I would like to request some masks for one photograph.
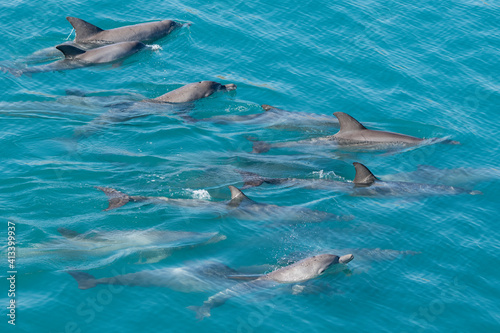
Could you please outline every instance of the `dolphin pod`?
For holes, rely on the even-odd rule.
[[[355,177],[352,182],[323,179],[274,178],[267,178],[254,173],[243,171],[239,171],[244,179],[244,189],[259,186],[265,183],[274,185],[299,186],[311,189],[324,189],[349,193],[354,196],[377,196],[381,197],[402,196],[420,196],[449,195],[468,194],[472,195],[481,194],[481,191],[473,191],[454,186],[407,182],[399,181],[383,181],[378,178],[364,165],[358,162],[353,163],[356,172]]]
[[[272,148],[276,148],[302,146],[329,145],[335,145],[338,147],[362,147],[374,149],[386,149],[391,146],[399,146],[403,147],[414,146],[424,143],[426,140],[433,141],[440,141],[436,138],[430,139],[424,139],[407,135],[385,131],[373,130],[368,129],[355,119],[346,113],[340,112],[335,112],[334,115],[338,118],[340,125],[340,129],[336,134],[328,136],[308,139],[292,142],[284,142],[272,144],[260,141],[254,141],[252,153],[264,153],[268,151]],[[441,140],[444,142],[452,144],[459,144],[459,142],[450,140]]]
[[[86,136],[94,131],[96,126],[125,120],[147,114],[147,112],[137,113],[137,108],[156,105],[163,109],[173,110],[184,119],[194,123],[204,121],[224,124],[238,122],[264,124],[276,128],[301,128],[309,126],[339,127],[337,134],[291,142],[268,143],[254,140],[252,153],[264,153],[273,148],[326,145],[338,148],[357,147],[381,150],[391,146],[409,147],[438,142],[458,145],[457,141],[434,138],[426,139],[398,133],[369,129],[348,114],[341,112],[333,113],[334,117],[301,112],[290,112],[265,104],[261,105],[265,112],[251,115],[225,115],[195,120],[184,112],[193,102],[210,96],[219,91],[229,91],[237,89],[234,83],[223,84],[213,81],[201,81],[188,84],[158,97],[124,105],[113,105],[112,109],[88,124],[83,131],[75,131],[75,137]],[[314,255],[261,275],[244,275],[233,269],[217,262],[203,262],[198,264],[147,270],[141,272],[117,274],[111,277],[97,278],[88,273],[79,271],[67,271],[76,281],[81,290],[103,285],[152,286],[165,287],[183,292],[206,291],[216,292],[199,306],[190,306],[198,319],[209,317],[213,309],[221,306],[229,299],[261,290],[310,281],[317,278],[334,267],[342,267],[354,258],[353,254],[339,256],[327,253]],[[79,18],[67,17],[75,32],[75,41],[56,46],[65,58],[49,64],[18,70],[8,70],[17,75],[79,68],[118,61],[135,53],[144,48],[145,44],[165,37],[182,24],[169,20],[145,23],[104,30]],[[158,196],[145,196],[129,195],[112,188],[96,187],[107,195],[109,204],[105,211],[119,208],[131,202],[165,203],[192,209],[200,209],[228,215],[244,220],[270,220],[274,222],[319,222],[329,220],[350,220],[352,216],[342,216],[295,206],[281,206],[255,202],[234,186],[229,186],[232,199],[222,202],[192,199],[181,199]],[[178,231],[136,230],[128,231],[79,233],[65,228],[58,228],[59,233],[68,240],[89,251],[112,251],[123,248],[140,251],[159,247],[162,251],[153,255],[147,262],[154,263],[165,257],[164,248],[183,248],[214,243],[226,238],[218,233],[202,233]],[[244,188],[259,186],[264,183],[275,184],[294,184],[306,187],[345,191],[355,196],[375,196],[457,194],[477,194],[481,193],[450,186],[379,180],[364,164],[353,162],[356,172],[353,182],[297,179],[293,178],[267,178],[247,172],[241,172],[245,179]],[[368,258],[374,251],[384,257],[418,253],[413,251],[399,252],[382,252],[377,249],[368,251]]]

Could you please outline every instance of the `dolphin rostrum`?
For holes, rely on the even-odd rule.
[[[86,51],[75,46],[66,44],[62,44],[55,47],[64,54],[65,59],[56,61],[49,64],[31,67],[19,70],[13,69],[9,69],[10,72],[17,76],[25,74],[73,69],[91,66],[99,64],[104,64],[113,62],[122,59],[131,55],[146,47],[143,43],[135,41],[123,42],[107,45]]]
[[[263,219],[276,222],[292,222],[299,223],[320,222],[328,220],[345,221],[351,220],[353,216],[341,216],[326,212],[295,206],[279,206],[270,204],[258,203],[249,198],[240,190],[233,186],[229,186],[231,193],[231,200],[224,202],[214,202],[205,200],[193,199],[179,199],[164,197],[136,196],[131,196],[111,188],[101,187],[96,187],[107,195],[109,200],[109,204],[105,211],[108,211],[122,206],[130,202],[140,202],[165,203],[180,206],[197,208],[207,210],[211,210],[220,213],[226,213],[230,216],[245,220],[261,220]]]
[[[197,319],[202,319],[211,315],[210,313],[213,308],[221,306],[230,298],[256,291],[260,289],[276,287],[282,284],[301,283],[315,278],[323,274],[330,267],[337,264],[348,264],[354,257],[351,253],[340,257],[336,255],[328,254],[320,254],[299,261],[291,265],[281,268],[269,273],[256,278],[252,281],[248,282],[244,282],[220,292],[210,297],[200,306],[190,306],[189,309],[195,311]],[[244,275],[241,279],[245,279]],[[232,278],[239,278],[237,276]]]
[[[473,191],[453,186],[406,182],[398,181],[383,181],[378,178],[365,166],[358,162],[353,162],[356,172],[353,182],[345,182],[336,180],[320,179],[280,178],[266,178],[250,172],[240,171],[244,179],[244,188],[259,186],[265,183],[276,185],[295,185],[313,189],[323,189],[349,193],[355,196],[383,196],[387,197],[394,196],[422,196],[445,195],[470,194],[472,195],[481,194],[481,191]]]
[[[75,30],[75,42],[81,44],[110,44],[129,41],[133,41],[150,42],[164,37],[171,33],[176,28],[181,26],[181,24],[171,20],[166,20],[154,22],[144,23],[116,28],[108,30],[104,30],[81,19],[74,17],[66,17]]]
[[[389,146],[401,146],[405,147],[418,145],[427,141],[435,141],[440,140],[436,138],[430,139],[424,139],[407,135],[391,132],[368,129],[348,114],[341,112],[335,112],[334,115],[338,118],[340,125],[340,129],[336,134],[328,136],[308,139],[292,142],[282,142],[271,144],[260,141],[255,141],[253,145],[253,153],[263,153],[268,151],[272,148],[300,146],[323,145],[352,146],[356,146],[379,149],[385,149]],[[450,140],[441,140],[443,142],[453,144],[459,144],[459,142]]]

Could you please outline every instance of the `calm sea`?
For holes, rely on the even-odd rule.
[[[0,72],[0,224],[1,332],[404,332],[500,332],[499,217],[499,107],[500,9],[493,0],[388,1],[127,1],[2,1],[0,15],[0,66],[36,66],[42,50],[75,38],[66,16],[79,17],[105,29],[165,19],[191,23],[119,64],[17,77]],[[257,202],[310,209],[354,217],[349,221],[326,220],[322,223],[280,223],[280,215],[249,220],[209,209],[134,202],[107,212],[107,198],[96,186],[111,187],[132,195],[155,196],[223,202],[230,198],[229,185],[244,186],[240,170],[267,176],[353,181],[355,161],[363,163],[381,179],[446,185],[481,191],[483,195],[359,197],[326,189],[313,190],[295,186],[265,184],[245,190],[246,195]],[[300,286],[289,286],[234,297],[201,322],[187,306],[198,305],[228,285],[189,292],[162,287],[100,285],[81,291],[67,270],[80,270],[98,278],[156,269],[179,273],[185,267],[214,262],[251,274],[266,273],[314,253],[353,254],[356,258],[340,271],[331,272]],[[370,128],[387,130],[425,138],[439,137],[460,141],[461,145],[433,144],[402,151],[356,151],[314,146],[297,149],[273,149],[263,154],[252,154],[252,139],[274,143],[330,135],[339,131],[335,124],[310,124],[289,114],[248,122],[189,121],[195,119],[262,113],[261,103],[291,111],[328,116],[337,111],[347,112]],[[135,104],[136,118],[106,126],[92,135],[74,140],[75,130],[112,109],[110,105],[157,97],[182,85],[204,79],[237,84],[237,91],[215,94],[190,106],[183,115],[157,106]],[[151,243],[141,235],[144,230],[154,233],[175,230],[225,235],[220,241],[200,244],[199,240],[172,241],[160,237]],[[15,297],[9,296],[8,223],[15,224]],[[89,235],[79,241],[63,238],[59,228]],[[15,300],[15,326],[8,324],[11,298]],[[170,278],[159,274],[143,283]],[[118,241],[104,237],[102,231],[118,237]]]

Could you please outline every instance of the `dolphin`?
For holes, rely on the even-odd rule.
[[[165,37],[178,27],[183,25],[171,20],[165,20],[154,22],[144,23],[116,28],[108,30],[104,30],[81,19],[74,17],[66,17],[66,18],[75,30],[75,42],[79,44],[109,44],[132,41],[149,42]]]
[[[153,99],[147,99],[142,102],[168,103],[186,103],[195,101],[204,98],[211,96],[214,93],[218,91],[229,91],[234,90],[237,88],[235,84],[229,84],[223,85],[217,82],[211,81],[200,81],[198,82],[190,83]]]
[[[121,207],[129,202],[140,202],[165,203],[174,205],[214,211],[245,220],[260,220],[265,219],[284,223],[289,222],[307,223],[312,222],[321,222],[326,220],[347,221],[352,219],[352,216],[340,216],[322,211],[314,210],[296,206],[279,206],[270,204],[258,203],[249,198],[240,190],[233,186],[229,186],[231,193],[231,200],[226,202],[213,202],[205,200],[193,199],[178,199],[165,197],[131,196],[111,188],[101,187],[96,187],[107,195],[109,200],[109,204],[105,211]]]
[[[219,91],[231,91],[237,89],[236,85],[232,83],[224,84],[212,81],[200,81],[188,84],[152,99],[145,99],[138,102],[122,103],[110,105],[111,109],[84,126],[76,128],[74,134],[74,139],[84,138],[90,136],[104,126],[114,123],[126,121],[131,119],[148,115],[152,113],[169,111],[177,114],[190,122],[192,118],[186,114],[185,109],[189,107],[188,103],[204,98],[208,97]],[[145,108],[147,104],[150,104],[147,111]]]
[[[221,306],[228,300],[233,297],[237,297],[241,295],[264,289],[275,287],[281,284],[291,284],[304,282],[316,278],[321,275],[332,266],[339,264],[347,264],[355,257],[351,254],[340,256],[329,254],[320,254],[299,261],[291,265],[281,268],[269,273],[256,278],[254,277],[249,277],[253,281],[241,283],[233,287],[228,288],[210,297],[200,306],[190,306],[188,309],[195,311],[197,319],[201,320],[206,317],[209,317],[213,308]],[[244,275],[241,279],[247,279]],[[232,278],[238,278],[237,276]]]
[[[309,130],[315,127],[337,127],[340,125],[336,117],[329,116],[306,112],[289,111],[265,104],[262,104],[261,107],[264,112],[246,115],[220,115],[199,119],[193,119],[193,122],[210,122],[220,124],[231,124],[237,122],[248,124],[264,124],[268,127],[277,129],[294,130]]]
[[[66,70],[79,68],[109,63],[128,57],[147,46],[141,42],[133,41],[131,42],[124,42],[108,45],[85,51],[75,46],[64,44],[55,47],[64,54],[65,59],[44,65],[29,67],[21,70],[9,69],[10,72],[17,76],[34,73]]]
[[[64,238],[57,238],[49,242],[43,243],[20,249],[21,257],[30,257],[57,253],[59,257],[68,260],[75,260],[86,261],[99,258],[107,259],[132,256],[138,258],[138,264],[158,262],[168,257],[175,251],[218,242],[224,240],[227,236],[214,232],[207,232],[203,233],[197,232],[149,229],[141,230],[123,230],[109,231],[93,230],[83,233],[61,227],[57,230]]]
[[[196,262],[187,265],[148,270],[102,278],[96,278],[91,274],[79,271],[67,271],[78,282],[78,288],[83,290],[95,287],[100,284],[133,286],[152,287],[163,287],[186,293],[217,290],[221,287],[228,287],[235,284],[234,280],[229,279],[229,276],[239,275],[237,271],[217,262],[210,261],[208,262]]]
[[[436,138],[428,139],[424,139],[407,135],[391,132],[368,129],[348,114],[341,112],[333,112],[334,116],[336,116],[340,124],[340,129],[336,134],[328,136],[308,139],[292,142],[284,142],[272,144],[260,141],[254,141],[252,153],[263,153],[268,151],[272,148],[319,145],[333,145],[337,147],[360,147],[374,149],[386,149],[391,146],[402,147],[407,147],[419,145],[427,141],[431,142],[440,140]],[[453,144],[459,144],[459,142],[450,140],[441,140],[443,142]]]
[[[338,192],[347,192],[354,196],[378,196],[382,197],[401,196],[420,196],[449,195],[468,194],[472,195],[481,194],[481,191],[473,191],[451,186],[420,183],[393,181],[383,181],[378,178],[365,166],[358,162],[353,162],[356,172],[353,182],[346,182],[324,179],[275,178],[270,178],[262,177],[254,173],[243,171],[239,171],[244,178],[244,188],[259,186],[265,183],[275,185],[298,186],[311,189],[321,189],[332,190]]]

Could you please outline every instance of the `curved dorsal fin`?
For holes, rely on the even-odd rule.
[[[237,188],[233,186],[229,186],[229,188],[231,192],[231,199],[229,203],[227,204],[233,207],[236,207],[240,205],[242,201],[246,200],[250,200],[242,191]]]
[[[78,55],[85,53],[85,51],[81,49],[74,46],[65,44],[63,44],[56,46],[56,48],[61,51],[64,55],[66,59],[71,59]]]
[[[362,164],[357,162],[354,162],[353,164],[355,168],[356,172],[354,180],[354,184],[357,185],[368,186],[374,183],[378,178],[374,176],[368,168]]]
[[[340,132],[344,131],[361,130],[366,129],[364,126],[355,119],[349,115],[343,112],[335,112],[334,115],[338,118],[340,125]]]
[[[81,19],[73,17],[66,17],[66,18],[73,27],[75,30],[75,42],[78,42],[87,39],[92,36],[104,30]]]

